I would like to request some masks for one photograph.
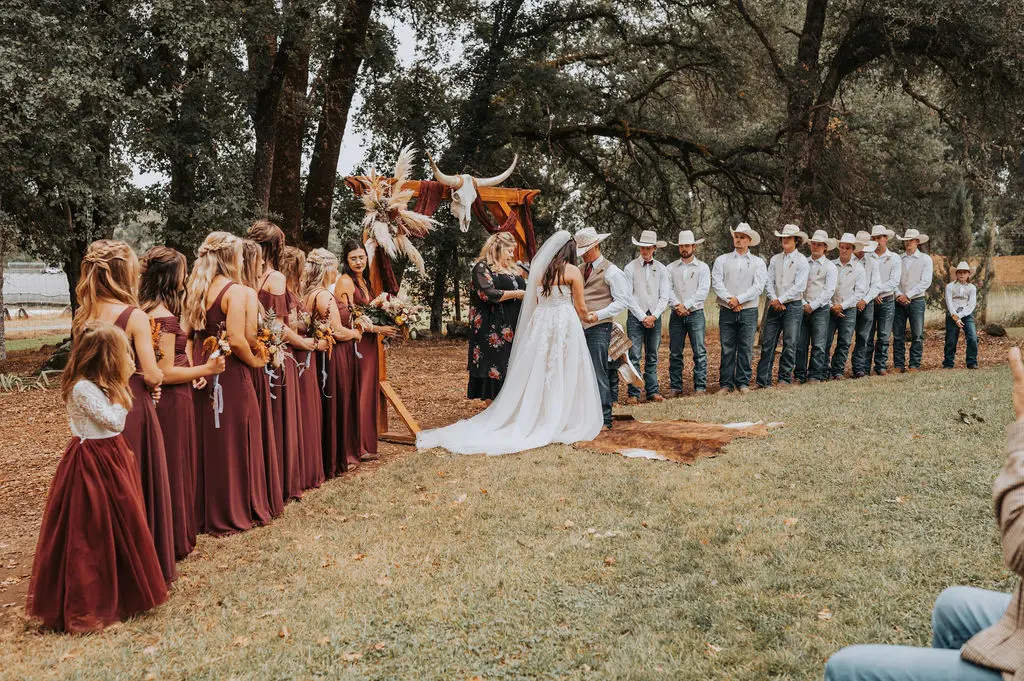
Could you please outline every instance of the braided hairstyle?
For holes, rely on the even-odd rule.
[[[233,282],[241,283],[240,273],[242,252],[240,238],[226,232],[216,231],[209,234],[197,251],[197,256],[188,280],[185,304],[185,316],[187,324],[190,328],[197,331],[206,329],[206,298],[209,287],[216,276],[221,275]]]
[[[72,327],[72,335],[76,337],[85,323],[96,316],[99,300],[107,300],[134,306],[138,306],[137,289],[139,277],[139,262],[137,256],[126,242],[109,239],[101,239],[90,244],[82,261],[79,281],[75,290],[79,305]]]
[[[162,304],[176,317],[180,318],[182,311],[187,271],[185,256],[176,250],[165,246],[154,246],[145,253],[141,259],[141,274],[139,290],[140,306],[148,313]]]
[[[281,257],[285,248],[285,235],[279,226],[272,222],[264,219],[256,222],[250,227],[247,233],[247,237],[259,245],[262,251],[263,260],[275,270],[281,270]]]
[[[324,278],[331,269],[338,267],[339,261],[336,255],[327,249],[319,248],[311,251],[306,259],[306,264],[302,282],[302,295],[304,299],[313,291],[323,287]]]

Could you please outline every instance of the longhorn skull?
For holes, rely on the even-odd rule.
[[[471,208],[477,197],[477,187],[486,187],[497,186],[511,175],[515,168],[518,158],[517,154],[508,169],[501,174],[490,178],[476,178],[468,174],[456,175],[446,175],[439,170],[432,157],[428,154],[435,179],[442,184],[451,188],[451,213],[459,221],[461,232],[468,232],[471,219]]]

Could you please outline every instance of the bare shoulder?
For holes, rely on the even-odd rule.
[[[127,326],[130,328],[141,329],[145,328],[148,329],[150,321],[149,315],[140,308],[135,308],[131,313],[129,317]]]
[[[564,272],[564,277],[566,281],[574,281],[578,280],[582,281],[582,274],[578,266],[567,262]]]
[[[265,281],[262,288],[273,295],[282,295],[286,292],[287,280],[282,272],[275,270],[270,272]]]
[[[354,282],[350,275],[344,274],[339,276],[335,288],[336,291],[341,290],[349,293],[354,292],[355,286]]]

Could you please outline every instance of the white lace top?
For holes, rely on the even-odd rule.
[[[123,430],[128,411],[122,406],[111,402],[99,386],[88,380],[82,379],[73,386],[70,399],[66,406],[68,411],[70,428],[73,435],[83,440],[90,439],[102,439],[116,436]]]

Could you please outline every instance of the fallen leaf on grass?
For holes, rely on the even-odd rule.
[[[321,566],[323,568],[327,568],[332,566],[336,564],[335,560],[333,555],[327,555],[323,560]]]
[[[158,646],[154,645],[150,645],[152,646],[148,646],[142,650],[143,654],[150,656],[155,656],[158,651]]]
[[[442,478],[445,477],[446,473],[443,471],[437,471],[437,476]]]
[[[616,564],[616,560],[613,556],[609,556],[604,559],[604,564],[608,566],[613,566]]]
[[[833,614],[826,605],[822,610],[817,613],[817,618],[822,621],[828,621],[833,618]]]
[[[484,495],[488,494],[488,490],[484,488],[479,488],[479,492]]]
[[[705,644],[706,648],[705,653],[710,657],[715,657],[721,651],[721,647],[714,645],[710,643],[706,642]]]
[[[285,625],[281,627],[278,633],[278,637],[282,639],[286,639],[290,637],[291,633],[289,628]]]
[[[362,657],[362,653],[356,652],[346,652],[341,655],[341,657],[344,661],[351,662],[359,661]]]
[[[566,529],[570,529],[576,526],[574,522],[570,520],[566,520],[562,526]]]
[[[466,493],[463,493],[454,498],[454,500],[453,500],[455,504],[460,504],[466,501],[466,500],[468,496]]]
[[[378,651],[382,650],[388,645],[384,642],[378,642],[372,645],[373,650]]]
[[[796,524],[799,522],[799,518],[791,517],[785,519],[782,521],[783,525],[788,527]]]
[[[327,645],[331,642],[329,637],[323,636],[318,639],[317,642],[320,645]]]
[[[282,612],[279,608],[274,610],[266,611],[258,616],[258,619],[261,619],[269,617],[273,617],[278,615]]]
[[[250,642],[250,638],[246,636],[237,636],[232,640],[232,645],[235,647],[243,648],[248,646]]]
[[[907,498],[902,496],[896,496],[895,498],[886,500],[889,501],[887,502],[898,504],[904,504],[907,500]]]
[[[62,662],[77,657],[80,652],[80,648],[74,648],[62,654],[58,661]]]
[[[367,557],[365,553],[356,553],[358,554],[354,554],[351,558],[352,561],[360,561],[366,558]]]

